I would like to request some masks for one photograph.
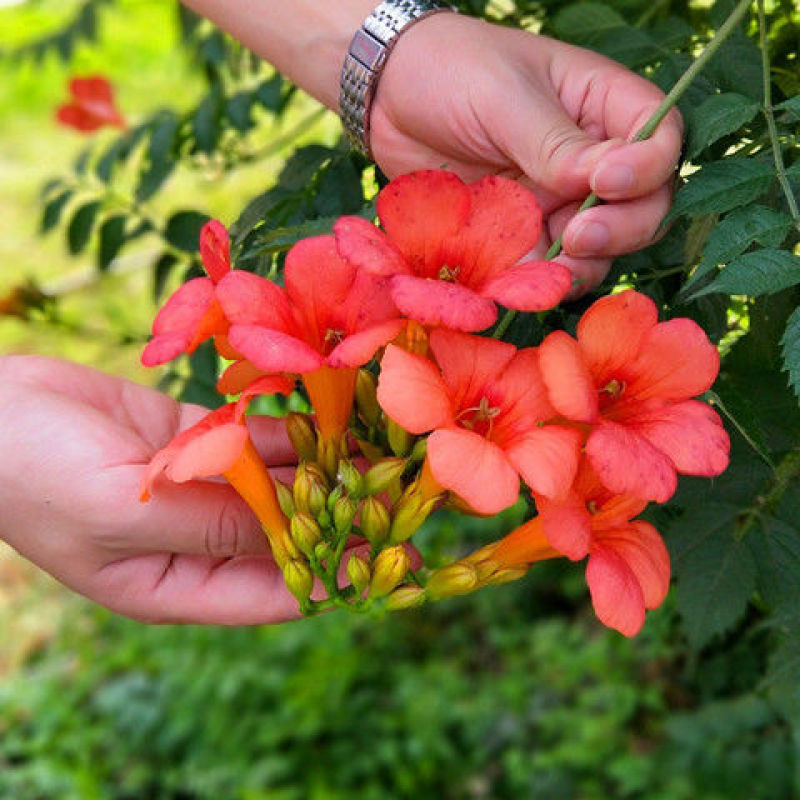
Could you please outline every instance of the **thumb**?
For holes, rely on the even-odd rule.
[[[521,169],[538,187],[563,199],[583,199],[591,190],[589,180],[597,165],[610,151],[625,146],[623,139],[597,139],[582,129],[565,113],[557,100],[552,99],[543,103],[540,99],[532,104],[529,114],[515,114],[513,127],[509,132],[509,153]]]

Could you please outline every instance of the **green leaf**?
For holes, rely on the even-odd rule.
[[[797,95],[775,106],[775,111],[783,111],[794,117],[795,119],[800,120],[800,95]]]
[[[800,257],[784,250],[770,249],[760,249],[739,256],[731,261],[711,284],[695,293],[693,298],[716,292],[745,295],[752,297],[775,293],[800,283]]]
[[[114,167],[119,159],[128,153],[127,138],[123,136],[114,141],[97,161],[94,168],[95,173],[104,183],[110,180]]]
[[[154,265],[153,280],[153,298],[156,303],[160,301],[164,291],[166,283],[172,270],[178,263],[178,259],[172,252],[165,252],[159,258]]]
[[[760,103],[763,97],[763,85],[761,55],[759,47],[745,35],[735,35],[725,42],[706,67],[706,74],[724,91],[732,91],[746,95]]]
[[[770,516],[762,515],[757,526],[748,533],[745,540],[753,555],[757,569],[757,587],[764,599],[773,607],[786,602],[797,607],[800,602],[800,530],[795,526]]]
[[[700,263],[683,289],[684,293],[720,265],[728,263],[731,259],[739,255],[756,241],[764,247],[776,248],[780,246],[791,228],[792,220],[788,215],[762,205],[751,205],[732,212],[717,224],[708,239]]]
[[[106,270],[118,253],[125,240],[125,233],[126,217],[123,215],[117,215],[107,218],[100,227],[99,235],[98,268],[102,271]]]
[[[553,28],[559,38],[576,41],[583,41],[604,31],[611,31],[629,27],[627,21],[614,10],[605,4],[590,2],[579,2],[570,5],[558,12],[552,22]]]
[[[163,237],[177,249],[192,253],[197,251],[199,247],[199,235],[204,224],[210,219],[208,215],[195,211],[179,211],[172,215],[167,222]]]
[[[352,160],[346,157],[333,159],[321,172],[317,181],[313,201],[314,211],[321,216],[329,216],[342,215],[357,212],[363,207],[364,203],[361,174],[354,166]]]
[[[310,220],[297,225],[258,230],[257,245],[244,256],[250,257],[256,254],[275,253],[290,249],[295,243],[307,237],[331,233],[334,224],[340,216],[337,215]]]
[[[689,122],[690,134],[686,157],[690,159],[700,153],[703,149],[724,136],[737,130],[746,123],[752,120],[759,110],[759,104],[740,94],[734,93],[727,93],[711,96],[693,111]]]
[[[40,230],[43,235],[53,229],[59,222],[62,212],[74,193],[72,189],[65,189],[57,194],[48,201],[44,207],[41,221]]]
[[[314,144],[300,148],[293,153],[287,161],[279,176],[278,182],[280,186],[291,191],[299,191],[305,189],[313,177],[321,167],[325,163],[336,154],[336,150],[322,145]]]
[[[678,581],[678,607],[684,622],[690,644],[697,650],[716,635],[724,633],[743,616],[756,583],[756,570],[751,551],[744,543],[733,538],[733,525],[739,513],[739,507],[713,503],[689,508],[671,527],[667,537]]]
[[[800,399],[800,306],[794,310],[788,319],[785,332],[781,340],[783,363],[783,370],[788,373],[789,384]]]
[[[136,198],[138,202],[143,202],[150,198],[161,186],[174,169],[176,162],[171,154],[178,128],[178,118],[173,114],[168,114],[160,121],[153,130],[147,149],[147,165],[140,175],[136,191]]]
[[[228,100],[226,109],[228,118],[235,129],[244,134],[253,127],[252,109],[254,97],[252,93],[247,91],[240,91],[235,94]]]
[[[93,228],[97,212],[100,206],[99,201],[92,201],[79,207],[73,216],[67,230],[67,236],[69,252],[74,255],[80,253],[87,245]]]
[[[219,94],[213,90],[200,104],[195,111],[193,119],[193,130],[195,139],[196,151],[207,153],[213,152],[219,137],[220,131],[219,119],[220,107]]]
[[[730,157],[720,161],[709,163],[696,172],[689,176],[687,183],[679,190],[667,220],[673,220],[681,215],[695,216],[713,213],[722,213],[752,202],[767,190],[774,178],[774,165],[771,160],[763,158],[759,159]]]
[[[256,90],[255,97],[260,104],[266,109],[273,112],[277,112],[281,105],[283,80],[281,75],[277,73],[273,77],[261,83]]]

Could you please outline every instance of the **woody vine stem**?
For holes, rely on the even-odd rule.
[[[661,122],[676,104],[694,80],[739,24],[751,5],[751,0],[741,0],[690,66],[678,80],[660,105],[634,137],[633,142],[641,142],[651,137]],[[508,310],[497,326],[492,335],[498,340],[502,337],[516,316],[516,311]],[[552,260],[562,251],[562,239],[560,235],[553,243],[545,255],[545,260]],[[590,193],[581,206],[578,213],[596,205],[602,201],[595,193]],[[763,25],[763,18],[760,18],[760,25]]]

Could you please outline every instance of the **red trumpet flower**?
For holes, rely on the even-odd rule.
[[[113,90],[108,80],[100,75],[83,78],[73,78],[69,84],[70,102],[60,105],[55,115],[60,123],[86,133],[91,133],[104,126],[125,127],[126,122],[115,106]]]

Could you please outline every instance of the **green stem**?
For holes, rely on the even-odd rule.
[[[734,30],[744,16],[750,6],[751,0],[741,0],[695,60],[678,80],[659,106],[633,138],[633,142],[641,142],[651,137],[659,125],[679,100],[697,76]],[[508,311],[497,327],[492,336],[499,339],[505,332],[517,313],[513,311]],[[559,236],[553,243],[545,255],[545,260],[551,260],[561,252],[563,237]],[[578,213],[594,206],[601,202],[599,197],[592,191],[581,206]]]
[[[758,0],[757,7],[759,27],[760,46],[762,59],[763,93],[764,100],[763,111],[767,124],[777,176],[796,228],[800,231],[800,212],[792,189],[787,176],[772,106],[771,87],[771,75],[764,5],[763,0]]]

